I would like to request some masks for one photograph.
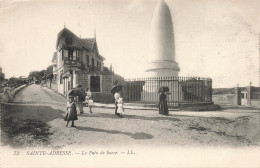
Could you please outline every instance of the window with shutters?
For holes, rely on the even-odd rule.
[[[90,76],[90,91],[93,92],[100,92],[101,88],[100,90],[100,76]]]
[[[94,67],[94,58],[92,58],[92,67]]]

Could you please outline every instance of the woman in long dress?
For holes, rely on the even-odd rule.
[[[123,99],[120,94],[120,97],[117,102],[117,106],[118,108],[117,112],[122,118],[122,114],[124,111],[123,103]]]
[[[78,120],[77,116],[76,105],[75,101],[73,96],[69,96],[67,104],[67,112],[65,117],[64,120],[67,121],[66,127],[67,125],[68,127],[69,121],[72,121],[71,127],[77,127],[74,124],[74,120]]]
[[[119,116],[117,117],[122,117],[122,116],[118,111],[118,107],[119,109],[118,104],[118,100],[120,99],[121,95],[120,94],[120,90],[119,92],[118,89],[114,95],[115,105],[115,115]]]
[[[167,100],[166,101],[167,96],[166,96],[165,92],[161,92],[159,102],[159,114],[166,115],[168,115],[168,111]]]
[[[86,94],[85,101],[88,105],[89,108],[89,112],[92,113],[93,100],[91,99],[92,93],[91,93],[89,88],[86,89]]]

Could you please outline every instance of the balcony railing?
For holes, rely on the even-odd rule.
[[[82,63],[77,60],[70,60],[67,58],[66,57],[63,61],[64,66],[65,65],[69,65],[81,67]]]
[[[88,66],[87,65],[86,70],[93,71],[100,71],[101,69],[101,67],[92,66]]]

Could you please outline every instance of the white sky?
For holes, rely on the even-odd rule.
[[[46,69],[51,63],[52,56],[55,51],[55,45],[58,32],[63,29],[65,23],[67,28],[82,38],[89,38],[94,36],[94,28],[96,29],[97,39],[100,54],[106,58],[104,66],[108,66],[112,63],[116,73],[121,75],[126,78],[138,77],[143,76],[144,68],[148,58],[149,40],[150,26],[154,9],[158,1],[152,0],[83,0],[79,1],[75,0],[38,0],[30,1],[22,0],[20,1],[2,1],[0,5],[0,64],[7,78],[13,76],[27,76],[31,70],[37,70]],[[258,86],[259,82],[259,19],[260,14],[259,10],[260,4],[260,0],[195,0],[166,0],[171,12],[174,26],[176,55],[176,59],[181,69],[179,76],[192,76],[209,77],[213,79],[213,87],[234,87],[237,83],[241,86],[245,86],[252,82],[254,86]]]

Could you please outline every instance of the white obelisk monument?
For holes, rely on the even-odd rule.
[[[151,25],[150,38],[150,44],[149,61],[146,68],[146,76],[149,77],[167,77],[178,76],[178,72],[180,71],[178,64],[175,60],[175,50],[174,35],[172,19],[170,11],[165,1],[164,0],[160,0],[157,5],[153,14],[153,16]]]
[[[146,67],[145,75],[148,77],[177,77],[180,70],[178,63],[175,60],[175,50],[174,35],[172,19],[171,14],[169,8],[164,0],[160,0],[157,5],[153,14],[152,23],[151,22],[150,40],[149,61]],[[178,100],[178,93],[179,88],[178,81],[172,82],[171,83],[166,80],[161,80],[157,79],[159,80],[150,81],[143,86],[143,91],[141,95],[141,100],[144,101],[154,102],[158,101],[158,90],[161,86],[165,86],[169,88],[170,92],[172,93],[167,99],[172,102]]]

